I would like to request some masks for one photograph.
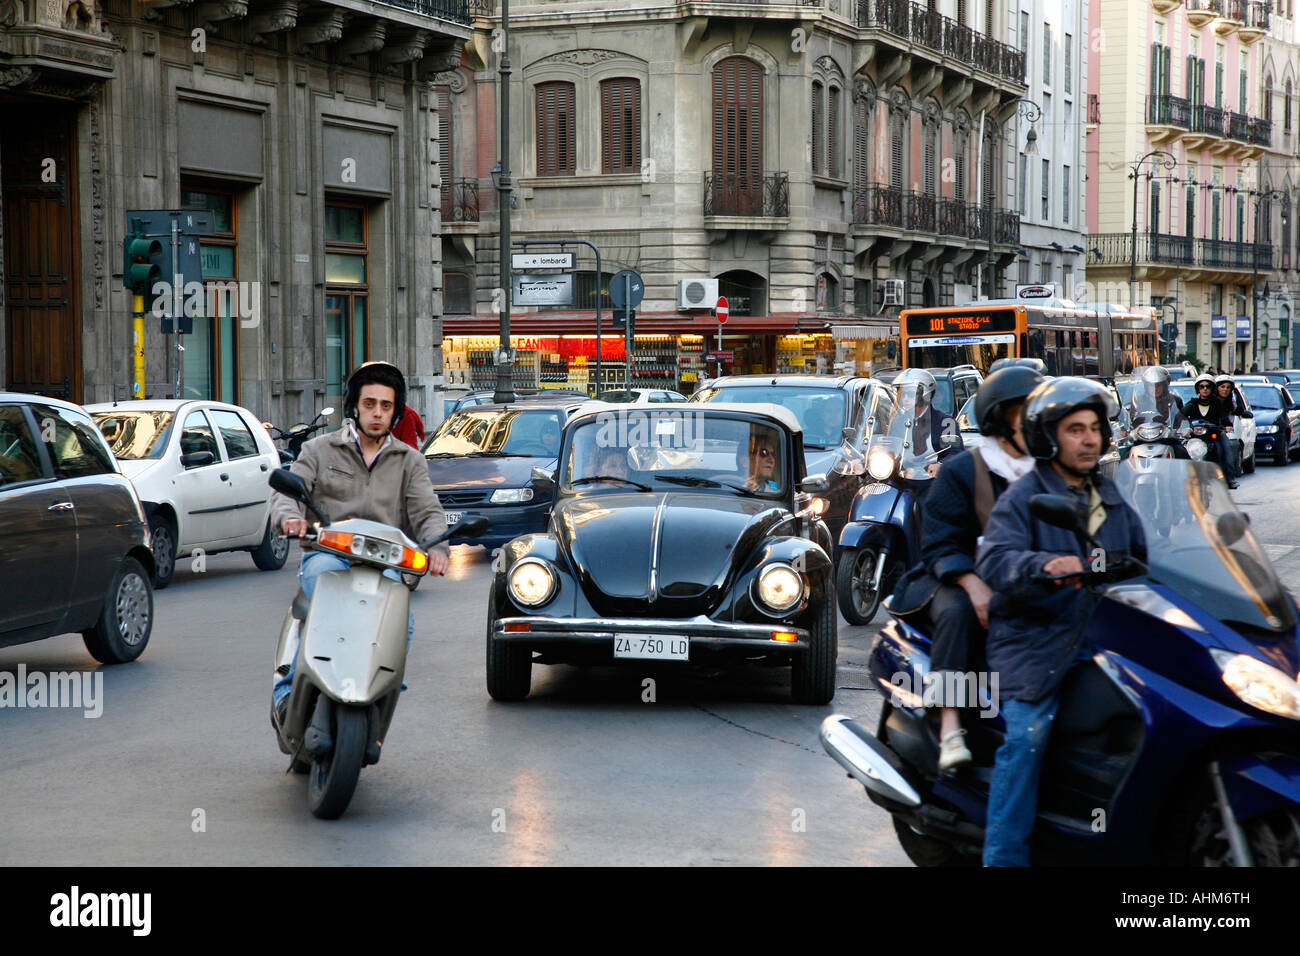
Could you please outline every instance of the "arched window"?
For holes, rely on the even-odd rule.
[[[766,294],[766,281],[755,273],[743,270],[736,270],[719,275],[719,294],[728,299],[729,313],[734,316],[764,315],[767,311]]]
[[[1283,122],[1285,131],[1290,133],[1292,126],[1292,98],[1293,88],[1292,81],[1289,77],[1285,83],[1284,106],[1284,113]]]
[[[818,275],[816,289],[816,310],[820,312],[838,309],[840,305],[840,287],[838,279],[831,272],[823,272]]]
[[[1264,119],[1270,123],[1273,118],[1272,96],[1273,94],[1273,81],[1271,76],[1267,76],[1265,81],[1264,92]]]

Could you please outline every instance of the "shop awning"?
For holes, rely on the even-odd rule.
[[[882,338],[886,338],[898,335],[898,323],[883,320],[877,323],[833,324],[830,330],[832,337],[838,340],[856,340]]]
[[[512,315],[510,321],[511,335],[594,335],[596,331],[595,311],[570,312],[543,312]],[[722,328],[723,334],[762,334],[827,333],[829,323],[825,318],[805,313],[778,314],[762,316],[731,316]],[[717,334],[718,323],[711,313],[647,313],[637,312],[635,329],[638,334]],[[494,335],[499,331],[499,316],[495,314],[443,315],[443,336]],[[602,311],[602,335],[617,335],[610,313]]]

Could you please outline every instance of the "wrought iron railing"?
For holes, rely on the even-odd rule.
[[[1228,117],[1229,138],[1242,142],[1249,142],[1250,132],[1250,116],[1230,110]]]
[[[1137,262],[1144,263],[1248,270],[1256,268],[1264,272],[1272,268],[1274,253],[1273,244],[1228,241],[1144,232],[1137,235]],[[1132,261],[1132,233],[1098,233],[1088,237],[1090,265],[1129,265]]]
[[[470,0],[378,0],[382,4],[402,8],[413,12],[459,24],[470,25]]]
[[[988,237],[990,208],[986,206],[952,198],[943,198],[881,184],[871,184],[854,190],[853,221],[859,224],[887,226],[923,233],[985,241]],[[1018,244],[1020,235],[1019,213],[1002,209],[992,209],[993,242],[1000,244]]]
[[[976,67],[983,71],[1005,79],[1024,82],[1026,53],[909,0],[858,0],[858,25],[865,28],[878,29]]]
[[[462,178],[443,183],[441,190],[441,214],[444,222],[478,222],[480,218],[479,193],[479,185],[476,179]]]
[[[1246,5],[1244,25],[1249,28],[1268,30],[1270,26],[1270,3],[1259,0],[1249,0]]]
[[[1192,107],[1192,131],[1226,138],[1228,133],[1225,110],[1204,104],[1199,104]]]
[[[1266,146],[1271,143],[1272,121],[1263,118],[1255,117],[1250,120],[1249,142],[1256,145],[1262,145]]]
[[[735,173],[714,171],[704,173],[704,213],[705,217],[720,216],[769,217],[780,218],[789,216],[789,184],[787,172],[765,172],[761,174],[744,172]]]
[[[1215,15],[1222,16],[1224,12],[1224,6],[1222,0],[1186,0],[1186,11],[1192,13],[1211,13]]]
[[[1222,15],[1226,19],[1236,21],[1244,21],[1243,6],[1243,0],[1226,0],[1225,9]]]
[[[494,16],[496,13],[497,0],[468,0],[468,8],[471,15],[487,17]]]
[[[1089,93],[1087,101],[1087,123],[1100,123],[1100,115],[1099,94]]]
[[[1190,130],[1192,121],[1192,110],[1188,99],[1164,94],[1147,96],[1147,124],[1173,126]],[[1093,120],[1090,115],[1089,122],[1098,122]]]

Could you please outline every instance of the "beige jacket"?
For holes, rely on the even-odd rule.
[[[370,519],[398,528],[421,545],[443,533],[447,527],[442,507],[429,479],[427,461],[419,451],[394,438],[381,451],[368,470],[361,455],[354,423],[349,419],[340,430],[311,439],[305,443],[289,470],[303,479],[309,492],[334,523],[349,518]],[[304,517],[305,509],[299,502],[277,492],[271,498],[272,517],[278,530],[288,518]],[[436,549],[449,555],[449,546],[445,542]]]

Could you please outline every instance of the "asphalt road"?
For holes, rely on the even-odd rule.
[[[304,778],[287,774],[268,720],[273,651],[281,618],[295,585],[296,552],[282,572],[258,573],[245,553],[209,557],[202,574],[180,561],[173,586],[155,595],[156,620],[149,648],[134,664],[104,668],[103,714],[93,719],[74,709],[0,709],[0,784],[6,811],[0,819],[0,863],[49,865],[226,864],[745,864],[908,865],[887,818],[824,753],[817,739],[818,723],[827,712],[874,716],[879,697],[866,689],[865,655],[876,627],[842,627],[837,697],[828,708],[790,705],[787,669],[743,668],[714,673],[644,669],[536,667],[530,699],[520,704],[493,703],[484,688],[483,653],[489,559],[483,550],[457,547],[446,579],[427,579],[412,598],[417,627],[404,694],[378,766],[366,768],[347,814],[334,823],[315,820],[306,809]],[[1300,467],[1260,466],[1235,495],[1288,587],[1300,588]],[[0,650],[0,670],[89,671],[96,667],[77,636]],[[656,701],[642,702],[643,677],[656,677]]]

